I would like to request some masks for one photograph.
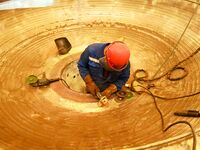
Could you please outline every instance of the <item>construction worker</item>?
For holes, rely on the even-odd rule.
[[[92,95],[96,96],[97,92],[101,92],[101,95],[106,96],[108,99],[114,93],[119,90],[121,90],[122,86],[125,85],[125,84],[129,77],[130,73],[130,64],[129,60],[130,54],[129,48],[126,45],[126,44],[120,41],[114,41],[116,42],[108,43],[96,43],[89,45],[81,55],[78,64],[79,71],[81,76],[85,82],[87,91],[91,93]]]

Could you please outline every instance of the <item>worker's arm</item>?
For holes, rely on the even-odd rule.
[[[82,53],[78,62],[78,66],[80,74],[82,78],[85,82],[87,91],[91,93],[92,95],[96,96],[96,93],[100,91],[98,87],[96,85],[89,73],[88,62],[89,62],[89,58],[90,54],[88,48],[86,48],[86,50]]]
[[[83,80],[84,78],[85,80],[86,75],[89,74],[88,66],[89,58],[89,54],[90,56],[89,51],[87,48],[86,48],[84,52],[82,53],[78,62],[78,66],[79,72]]]
[[[107,97],[108,98],[115,92],[119,90],[121,90],[122,86],[125,85],[125,84],[127,81],[130,75],[130,62],[127,67],[123,70],[121,75],[118,77],[118,80],[111,84],[101,93],[102,95]]]

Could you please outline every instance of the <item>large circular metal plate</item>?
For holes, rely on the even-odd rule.
[[[70,0],[53,0],[48,7],[25,9],[0,10],[0,21],[0,150],[66,150],[81,149],[85,150],[136,149],[170,149],[170,147],[162,148],[173,143],[182,143],[171,149],[188,149],[192,142],[186,140],[191,134],[190,129],[185,125],[175,126],[163,134],[161,127],[161,121],[152,99],[148,94],[134,95],[134,100],[125,101],[116,105],[112,100],[108,108],[98,108],[95,98],[83,92],[83,82],[78,73],[74,60],[78,60],[79,56],[74,59],[74,55],[79,55],[89,44],[99,42],[111,42],[117,40],[124,41],[131,50],[131,75],[129,84],[133,78],[133,72],[138,69],[145,69],[148,73],[148,78],[156,77],[165,73],[180,61],[186,58],[200,46],[200,11],[195,0],[136,0],[111,0],[107,1],[89,0],[74,1]],[[184,79],[177,81],[169,81],[165,77],[154,83],[155,87],[151,88],[151,92],[157,95],[165,97],[174,97],[191,94],[200,91],[200,75],[199,71],[200,65],[200,53],[182,64],[189,74]],[[191,123],[197,134],[200,128],[200,120],[196,118],[182,118],[174,116],[174,112],[185,109],[200,109],[199,101],[200,96],[196,95],[188,98],[165,101],[157,100],[158,106],[163,114],[165,126],[178,120],[185,120]],[[60,82],[56,82],[47,87],[35,88],[27,85],[23,79],[32,74],[40,74],[46,72],[47,77],[54,78],[62,76],[67,82],[71,89],[69,89]],[[65,55],[59,55],[54,40],[60,37],[67,37],[73,48]],[[57,66],[64,58],[68,58],[62,67]],[[174,72],[172,77],[180,77],[180,71]],[[24,1],[24,5],[31,1]],[[88,103],[81,103],[85,99]],[[16,7],[20,7],[18,2]]]

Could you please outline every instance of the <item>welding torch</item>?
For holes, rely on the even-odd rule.
[[[183,110],[185,111],[176,112],[173,114],[177,116],[190,117],[200,117],[200,115],[199,111],[195,110]]]

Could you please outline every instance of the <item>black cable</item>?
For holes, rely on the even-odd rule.
[[[196,150],[196,136],[193,128],[189,122],[185,121],[178,121],[174,123],[171,124],[165,128],[164,125],[164,121],[162,113],[157,104],[156,99],[157,98],[167,100],[184,98],[194,96],[200,94],[200,91],[187,95],[185,95],[177,97],[170,98],[166,97],[158,96],[160,95],[155,95],[147,88],[141,85],[136,85],[143,88],[147,91],[139,91],[135,90],[134,85],[133,85],[135,80],[136,81],[140,83],[143,83],[147,82],[149,86],[150,85],[149,83],[156,80],[160,79],[165,76],[167,76],[167,79],[171,81],[176,81],[180,80],[184,78],[188,75],[188,71],[183,67],[180,67],[179,65],[191,58],[195,55],[200,51],[200,46],[198,49],[189,56],[178,63],[172,67],[169,71],[157,78],[151,79],[146,79],[148,78],[148,74],[146,70],[142,69],[140,69],[136,70],[134,74],[133,73],[134,79],[131,84],[131,90],[135,92],[140,94],[145,93],[151,96],[152,97],[156,108],[159,114],[161,119],[162,131],[165,132],[170,128],[175,125],[178,124],[182,124],[180,123],[186,124],[191,128],[193,139],[193,150]],[[176,70],[180,70],[184,71],[184,73],[181,77],[173,78],[172,75],[173,71],[175,71]],[[143,76],[139,77],[137,77],[138,72],[139,73],[143,73]]]
[[[169,71],[167,75],[167,79],[171,81],[176,81],[184,78],[188,75],[188,71],[184,68],[182,67],[177,66],[179,67],[174,67],[173,69]],[[181,70],[185,73],[180,77],[174,77],[176,78],[172,77],[172,73],[177,70]]]
[[[178,124],[184,124],[188,125],[191,129],[193,140],[193,145],[192,149],[195,150],[196,150],[196,137],[195,132],[192,126],[189,122],[185,121],[178,121],[171,124],[165,128],[164,125],[164,121],[162,113],[157,104],[156,99],[156,98],[151,91],[143,86],[139,85],[137,85],[143,88],[149,92],[145,92],[146,93],[150,95],[153,99],[155,106],[159,114],[161,119],[162,131],[165,132],[170,128],[175,125]],[[144,92],[145,91],[138,91],[140,92]]]
[[[59,78],[59,80],[60,80],[65,84],[63,85],[67,86],[67,88],[71,89],[69,85],[67,83],[63,78]]]
[[[200,91],[198,91],[198,92],[190,94],[177,97],[171,97],[173,98],[159,96],[158,95],[154,95],[154,97],[165,100],[169,100],[178,99],[189,97],[194,96],[200,94]]]
[[[188,71],[183,67],[179,67],[179,65],[196,55],[200,50],[200,46],[198,49],[189,56],[178,63],[173,67],[168,72],[161,76],[155,79],[147,79],[148,75],[147,71],[143,69],[137,69],[133,75],[134,79],[131,84],[131,90],[140,94],[140,91],[136,91],[133,85],[134,83],[134,81],[136,81],[140,83],[143,82],[147,82],[150,86],[149,82],[150,82],[160,79],[165,76],[167,76],[167,79],[171,81],[175,81],[180,80],[184,78],[188,75]],[[153,94],[154,97],[161,99],[168,100],[184,98],[194,96],[200,94],[200,91],[197,92],[193,93],[192,93],[188,95],[183,95],[183,96],[168,98],[170,97],[164,97],[157,95],[155,95]],[[175,78],[171,77],[173,71],[175,71],[176,70],[183,70],[184,72],[184,74],[180,77]],[[141,73],[140,72],[144,73],[144,76],[140,77],[137,77],[137,73]]]
[[[198,2],[193,1],[189,0],[183,0],[191,3],[194,3],[198,5],[200,5],[200,3]]]
[[[183,32],[180,37],[176,43],[176,44],[173,49],[172,52],[164,62],[159,68],[153,76],[152,80],[154,80],[154,78],[161,69],[173,54],[175,51],[175,50],[179,44],[182,38],[189,26],[195,14],[195,13],[198,9],[198,6],[200,5],[197,5],[190,18]],[[155,78],[155,80],[162,78],[162,75],[161,77]]]
[[[200,50],[200,46],[197,50],[192,53],[192,54],[181,61],[179,62],[175,65],[169,70],[164,74],[156,78],[150,79],[146,79],[148,78],[148,74],[146,70],[142,69],[137,69],[134,73],[133,75],[134,79],[135,80],[139,82],[143,81],[146,82],[150,82],[158,80],[165,76],[167,76],[168,79],[172,81],[177,80],[179,80],[185,78],[187,76],[188,72],[184,67],[179,67],[179,65],[180,65],[184,62],[196,55]],[[173,71],[175,71],[176,70],[183,70],[185,72],[183,76],[176,78],[172,78],[171,75]],[[138,72],[139,73],[141,73],[145,74],[145,75],[141,77],[137,77]]]

